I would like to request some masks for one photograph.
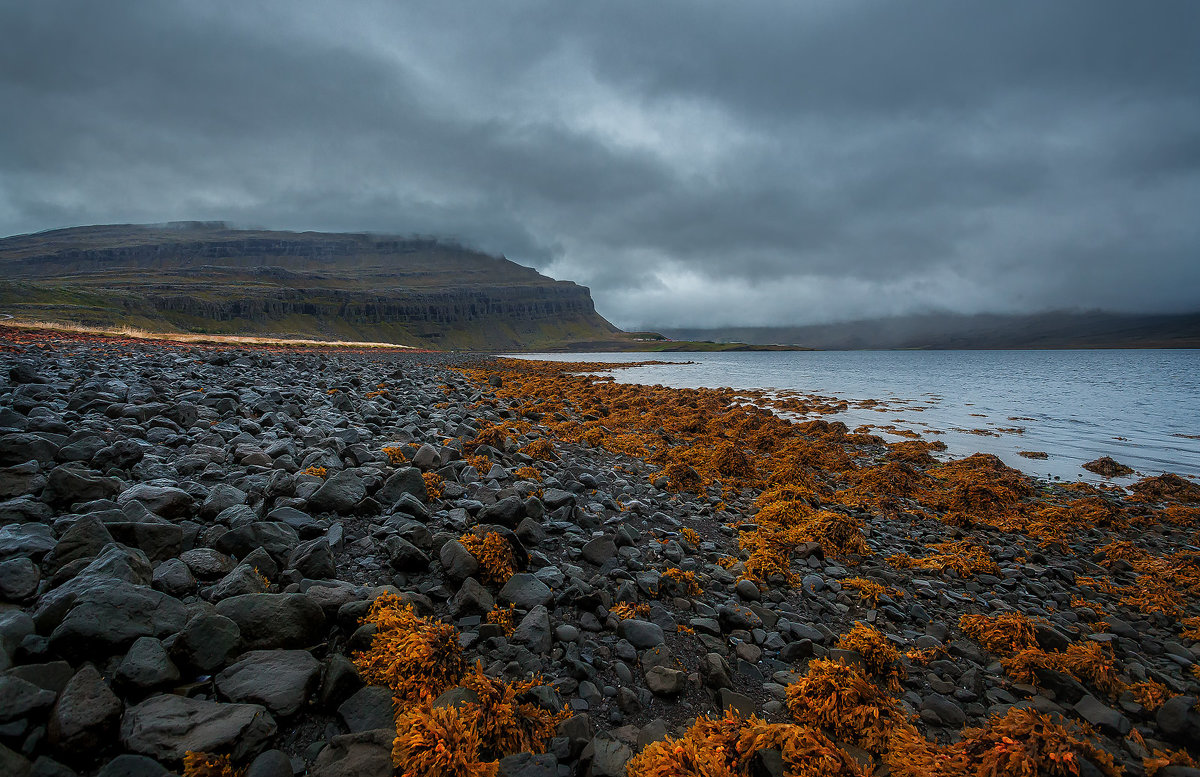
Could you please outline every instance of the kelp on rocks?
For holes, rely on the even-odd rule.
[[[1187,547],[1200,537],[1200,486],[1171,474],[1142,480],[1130,487],[1039,483],[987,453],[941,462],[942,443],[915,439],[894,443],[827,419],[795,420],[797,414],[835,413],[848,405],[828,398],[727,389],[680,389],[622,384],[597,373],[615,365],[497,360],[463,371],[509,409],[512,422],[485,427],[462,447],[469,454],[486,445],[525,455],[532,464],[552,444],[598,447],[645,462],[657,487],[707,498],[716,518],[737,534],[737,553],[719,547],[709,561],[755,583],[766,598],[793,595],[814,555],[854,569],[837,601],[847,607],[892,607],[909,577],[963,578],[963,588],[984,594],[959,597],[959,629],[995,654],[1012,681],[1035,684],[1057,673],[1082,683],[1098,696],[1154,711],[1177,689],[1120,665],[1110,649],[1086,636],[1103,629],[1108,612],[1175,622],[1182,639],[1200,640],[1200,553]],[[839,742],[861,747],[895,775],[953,776],[1118,774],[1113,760],[1090,727],[1017,706],[946,745],[926,739],[896,696],[908,669],[951,657],[944,647],[900,650],[879,630],[859,623],[838,639],[837,647],[861,658],[860,664],[817,656],[787,689],[787,707],[795,723],[770,723],[754,718],[701,718],[682,736],[651,744],[629,763],[628,775],[748,775],[762,769],[756,754],[764,748],[781,752],[785,775],[858,774],[862,769]],[[1042,563],[1048,553],[1078,555],[1091,576],[1072,576],[1079,594],[1031,608],[1030,615],[1072,607],[1079,633],[1065,637],[1022,612],[963,613],[964,609],[990,605],[992,586],[1003,586],[1025,563]],[[902,547],[881,545],[873,528],[901,524]],[[712,538],[684,525],[678,535],[693,547]],[[665,577],[660,595],[682,595],[682,583]],[[1148,754],[1146,770],[1163,767],[1172,756]],[[617,619],[635,612],[631,603],[609,608]],[[924,580],[912,580],[915,593],[929,590]]]

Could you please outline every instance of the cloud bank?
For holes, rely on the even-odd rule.
[[[1187,0],[1140,4],[1113,1],[980,3],[829,0],[801,3],[437,3],[268,1],[259,3],[43,0],[0,5],[0,234],[12,234],[79,224],[203,219],[277,228],[439,234],[592,287],[599,311],[623,327],[802,324],[923,311],[1021,312],[1074,307],[1150,313],[1200,309],[1200,7]]]

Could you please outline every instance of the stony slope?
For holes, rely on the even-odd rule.
[[[126,325],[157,331],[185,331],[224,334],[290,335],[334,339],[380,341],[439,348],[500,349],[548,346],[571,340],[609,338],[616,329],[596,313],[588,289],[567,281],[556,281],[510,261],[431,239],[343,234],[232,229],[221,223],[188,222],[164,226],[122,225],[80,227],[0,239],[0,311],[25,318],[103,326]]]
[[[1200,743],[1200,642],[1171,617],[1117,600],[1127,588],[1151,589],[1137,569],[1144,561],[1113,526],[1085,525],[1048,544],[980,522],[960,527],[918,515],[918,505],[848,507],[826,493],[825,506],[862,526],[860,552],[840,553],[833,539],[800,543],[780,574],[758,586],[742,538],[769,524],[753,490],[723,498],[719,487],[667,492],[658,464],[554,436],[565,426],[618,429],[629,398],[548,412],[564,385],[490,361],[463,374],[454,355],[218,349],[11,332],[0,329],[0,775],[168,775],[191,749],[231,756],[253,776],[390,777],[393,739],[412,731],[393,720],[393,690],[362,674],[360,655],[390,633],[363,619],[372,601],[396,593],[454,639],[450,648],[500,682],[538,682],[521,699],[535,713],[564,719],[546,740],[468,772],[404,764],[402,774],[627,777],[736,773],[669,767],[693,751],[671,740],[691,719],[729,709],[766,718],[742,749],[743,774],[902,775],[1109,775],[1195,777],[1185,752],[1152,755]],[[814,676],[835,671],[857,677],[890,649],[894,686],[858,684],[872,698],[826,716],[836,749],[814,728],[789,725]],[[1085,747],[1055,734],[999,739],[965,768],[949,757],[964,725],[986,727],[1013,713],[1096,727]],[[1172,574],[1196,586],[1193,507],[1141,507],[1149,517],[1174,511],[1180,523],[1139,525],[1134,534],[1141,552],[1184,559]],[[1023,679],[1002,662],[1023,635],[1043,660],[1086,648],[1104,661]],[[829,424],[791,429],[802,444],[841,453],[846,467],[898,449],[836,433]],[[896,561],[952,538],[974,543],[989,569],[916,567]],[[677,417],[649,441],[658,448],[708,418],[724,427],[769,417],[716,404]],[[969,634],[969,618],[997,619],[1029,614],[1030,633]],[[469,677],[461,677],[431,705],[470,714]],[[479,534],[499,536],[513,567],[493,580],[498,555],[466,547]],[[903,735],[881,748],[860,737],[884,723]],[[859,622],[877,626],[879,643],[848,643]],[[694,402],[702,394],[664,389],[653,396]],[[1012,759],[1011,769],[978,769],[983,757]],[[872,725],[850,726],[864,710],[888,713]],[[1124,499],[1107,494],[1088,498],[1116,508]],[[507,438],[494,434],[499,425],[528,430]],[[417,756],[442,758],[441,740]],[[1069,489],[1035,483],[1042,497]],[[515,725],[509,712],[481,723]],[[511,623],[491,617],[512,604]]]

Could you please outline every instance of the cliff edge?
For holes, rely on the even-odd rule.
[[[588,289],[568,281],[554,280],[513,262],[434,239],[355,234],[234,229],[220,222],[184,222],[164,225],[108,225],[70,228],[0,239],[0,311],[22,319],[77,323],[90,326],[131,326],[155,331],[261,335],[378,341],[444,349],[519,349],[552,347],[568,341],[609,338],[619,330],[596,312]]]

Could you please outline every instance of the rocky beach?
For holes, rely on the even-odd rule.
[[[224,347],[0,329],[0,775],[48,777],[482,775],[1088,775],[1200,776],[1200,485],[1171,475],[1143,479],[1129,490],[1036,481],[985,455],[940,463],[923,440],[892,443],[821,420],[792,424],[773,411],[820,408],[820,401],[739,392],[616,385],[587,366],[386,350]]]

